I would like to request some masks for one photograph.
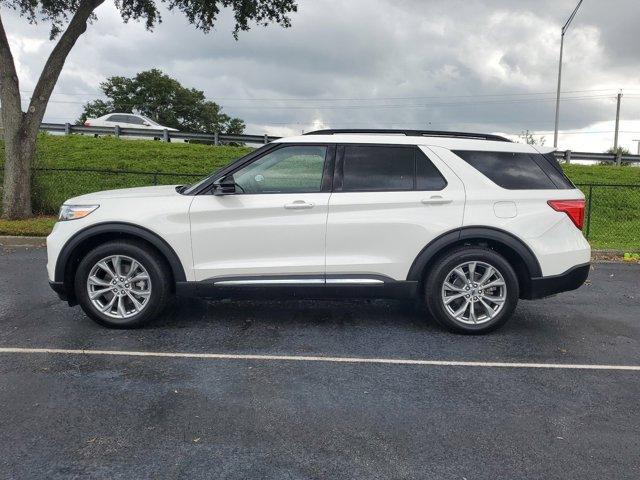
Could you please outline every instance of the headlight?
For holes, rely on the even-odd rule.
[[[62,205],[60,209],[59,216],[59,221],[64,221],[78,219],[85,217],[97,209],[100,205]]]

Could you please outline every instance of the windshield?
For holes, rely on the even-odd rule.
[[[215,170],[211,174],[195,183],[181,188],[180,193],[187,195],[193,194],[194,192],[198,191],[201,186],[205,184],[213,177],[219,172],[229,165],[225,165]],[[241,161],[249,156],[253,156],[260,153],[263,149],[264,150],[270,149],[273,145],[267,144],[234,161],[233,163]]]

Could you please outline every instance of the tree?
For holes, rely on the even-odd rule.
[[[9,219],[25,218],[31,215],[31,166],[36,153],[36,141],[38,130],[54,87],[58,79],[67,57],[81,35],[86,31],[88,24],[97,19],[94,12],[105,0],[0,0],[0,5],[15,11],[30,23],[47,22],[51,24],[50,39],[57,41],[46,62],[34,89],[26,111],[22,112],[19,82],[14,60],[1,16],[0,21],[0,95],[5,145],[5,167],[2,216]],[[239,32],[248,30],[251,23],[265,26],[271,23],[276,23],[284,27],[290,27],[289,13],[297,11],[296,0],[129,0],[115,2],[124,22],[131,20],[141,20],[149,30],[161,22],[160,7],[161,3],[169,9],[180,11],[195,28],[208,33],[215,24],[222,8],[230,8],[233,12],[235,23],[233,34],[237,40]]]
[[[100,88],[108,98],[107,101],[98,99],[85,104],[83,113],[78,120],[79,125],[89,119],[115,112],[138,113],[154,120],[162,125],[189,132],[212,133],[216,132],[241,134],[244,130],[244,122],[240,119],[230,117],[222,112],[222,108],[214,102],[208,101],[202,91],[184,87],[176,80],[156,69],[139,73],[133,78],[114,76],[101,83]]]
[[[522,133],[518,136],[523,140],[524,140],[526,144],[544,146],[546,140],[544,136],[535,137],[529,130],[525,130],[527,131],[522,131]]]
[[[616,147],[618,148],[611,147],[607,149],[605,153],[612,154],[617,156],[618,154],[622,156],[631,155],[630,150],[624,147],[620,146]],[[623,166],[628,166],[632,163],[628,162],[622,162],[621,160],[620,165]],[[601,165],[613,165],[609,162],[600,162]]]

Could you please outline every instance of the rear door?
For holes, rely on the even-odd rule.
[[[334,190],[329,202],[326,248],[326,266],[327,278],[345,276],[358,280],[358,276],[365,278],[380,275],[397,280],[405,280],[411,264],[425,246],[438,236],[462,225],[465,195],[462,183],[444,163],[432,154],[430,159],[426,153],[430,151],[416,146],[396,145],[367,145],[347,144],[338,147],[334,180]]]

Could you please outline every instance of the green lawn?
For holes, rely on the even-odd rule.
[[[157,184],[182,184],[194,182],[198,177],[218,169],[252,150],[247,147],[215,146],[140,140],[128,140],[109,137],[95,138],[81,135],[63,136],[41,135],[38,144],[38,157],[33,184],[33,201],[36,219],[20,223],[0,222],[0,234],[34,235],[46,233],[54,221],[49,216],[55,214],[63,201],[73,196],[100,190]],[[618,187],[592,187],[592,195],[589,240],[595,248],[623,249],[630,252],[640,251],[640,188]],[[585,184],[613,184],[640,185],[640,167],[588,166],[572,164],[562,166],[568,175],[588,196],[589,188]],[[55,168],[112,170],[117,173],[68,172],[46,171],[42,168]],[[3,145],[0,141],[0,181],[4,157]],[[124,170],[134,170],[142,173],[131,174],[119,173]],[[164,172],[170,175],[156,175]]]
[[[17,220],[11,221],[0,218],[0,235],[29,236],[47,236],[50,232],[57,218],[53,216],[48,216],[44,217],[40,216],[25,220]]]

